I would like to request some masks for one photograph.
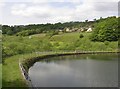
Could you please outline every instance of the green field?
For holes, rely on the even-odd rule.
[[[107,42],[109,41],[101,42],[94,42],[90,41],[89,36],[92,34],[90,33],[84,33],[86,32],[82,33],[75,32],[73,33],[65,33],[57,35],[55,35],[50,38],[44,34],[42,34],[32,35],[30,39],[29,36],[24,37],[12,36],[8,36],[4,35],[3,38],[3,56],[11,56],[19,54],[23,54],[35,52],[42,51],[62,51],[60,50],[65,51],[75,50],[84,51],[117,51],[118,46],[118,42],[117,41],[113,42]],[[83,38],[79,38],[80,34],[83,34],[84,36]]]
[[[24,86],[26,85],[24,81],[20,72],[18,63],[19,57],[18,56],[15,56],[13,57],[8,58],[5,60],[5,64],[3,64],[3,68],[2,71],[3,69],[2,74],[3,72],[2,79],[3,77],[2,81],[3,87],[15,87],[13,86],[17,87]]]
[[[115,42],[93,42],[89,40],[89,35],[90,37],[91,33],[84,33],[75,32],[71,33],[65,33],[57,35],[55,35],[50,38],[44,34],[31,35],[31,37],[27,36],[26,37],[16,36],[11,36],[3,35],[3,55],[4,57],[3,62],[4,62],[3,66],[3,70],[2,70],[4,75],[1,77],[3,77],[2,81],[3,83],[3,87],[26,87],[26,85],[25,81],[22,76],[20,71],[18,63],[20,58],[21,59],[31,57],[37,56],[39,55],[33,53],[37,52],[48,51],[73,51],[77,50],[82,51],[117,51],[118,47],[118,43],[117,41]],[[84,36],[83,38],[79,38],[80,34],[83,34]]]

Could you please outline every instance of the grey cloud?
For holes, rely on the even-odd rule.
[[[98,3],[94,3],[94,8],[96,11],[107,12],[117,12],[118,10],[118,3],[116,2],[100,2]]]

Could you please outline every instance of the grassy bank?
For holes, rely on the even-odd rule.
[[[6,87],[27,87],[26,81],[24,80],[19,67],[19,60],[24,59],[28,59],[32,57],[40,56],[42,54],[37,55],[39,54],[36,55],[36,53],[29,53],[31,54],[26,54],[22,55],[24,54],[20,55],[16,55],[8,58],[3,59],[5,60],[3,65],[2,66],[2,74],[3,72],[2,79],[2,83],[3,85],[1,86]]]
[[[6,59],[3,65],[2,74],[3,72],[2,79],[2,83],[3,85],[1,86],[6,87],[25,87],[26,85],[25,80],[23,78],[19,69],[19,68],[18,62],[20,61],[18,61],[20,57],[20,55],[16,55],[18,56],[15,56],[7,58]]]
[[[8,36],[4,35],[3,38],[3,56],[11,56],[19,54],[24,54],[33,52],[50,51],[59,51],[63,50],[68,51],[72,51],[76,50],[83,51],[117,51],[118,47],[118,43],[117,41],[113,42],[107,42],[109,41],[101,42],[94,42],[90,41],[89,36],[92,34],[90,33],[83,32],[83,33],[76,32],[72,32],[74,33],[64,33],[57,35],[55,35],[50,38],[44,34],[42,34],[32,35],[31,37],[27,36],[26,37],[14,36]],[[83,38],[79,38],[80,34],[83,34],[84,37]]]

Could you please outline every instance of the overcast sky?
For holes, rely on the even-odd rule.
[[[10,25],[15,25],[32,24],[50,23],[62,22],[77,21],[92,20],[95,18],[105,17],[112,16],[118,16],[118,1],[120,0],[0,0],[0,23]]]

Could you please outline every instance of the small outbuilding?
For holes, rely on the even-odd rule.
[[[92,28],[87,28],[89,29],[85,32],[92,32]]]

